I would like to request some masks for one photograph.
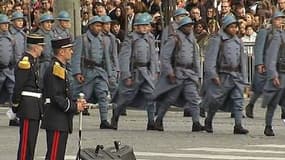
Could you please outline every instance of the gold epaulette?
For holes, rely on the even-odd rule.
[[[26,56],[22,58],[22,59],[18,64],[18,68],[23,69],[30,69],[31,65],[29,61],[29,57]]]
[[[61,66],[58,62],[55,62],[54,66],[53,64],[53,75],[54,75],[62,79],[65,79],[65,68],[61,67]]]

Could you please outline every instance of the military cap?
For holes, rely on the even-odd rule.
[[[18,19],[24,19],[24,16],[22,12],[17,11],[12,13],[11,21]]]
[[[29,44],[44,45],[45,45],[44,41],[44,37],[38,34],[30,34],[28,35],[27,36],[27,43]]]
[[[55,39],[51,40],[52,48],[55,49],[66,48],[73,47],[73,45],[72,41],[70,37],[66,38]]]

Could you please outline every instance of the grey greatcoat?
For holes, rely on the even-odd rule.
[[[166,42],[162,50],[161,57],[161,69],[162,75],[159,80],[154,91],[153,95],[155,99],[160,99],[163,95],[169,91],[182,85],[184,80],[188,79],[192,80],[195,84],[199,85],[200,65],[200,57],[198,51],[197,45],[196,44],[196,40],[193,34],[188,35],[190,36],[185,36],[181,31],[177,31],[176,35],[171,35]],[[175,73],[177,80],[175,84],[169,83],[167,75],[171,73]],[[189,69],[182,67],[178,66],[174,67],[172,63],[172,56],[175,56],[176,62],[178,64],[185,65],[189,65],[193,68]],[[186,102],[184,98],[178,100],[173,104],[179,107],[183,107]],[[176,56],[173,54],[176,44],[180,48]]]
[[[209,44],[207,50],[205,54],[205,82],[207,86],[206,94],[203,103],[204,107],[214,114],[218,109],[219,107],[226,106],[225,102],[230,99],[233,103],[231,106],[231,110],[234,114],[236,119],[236,124],[241,124],[242,114],[243,100],[243,96],[244,86],[246,83],[245,76],[246,78],[246,70],[245,66],[246,62],[246,56],[244,53],[244,48],[243,44],[240,39],[236,36],[232,37],[221,30],[218,34],[214,36],[209,40]],[[211,80],[218,77],[221,82],[220,86],[217,85]]]
[[[2,103],[8,100],[11,102],[11,97],[12,95],[15,82],[14,68],[15,62],[15,55],[14,51],[15,47],[14,40],[10,34],[9,32],[1,32],[0,35],[0,103]]]
[[[15,58],[17,63],[22,57],[22,56],[24,53],[26,49],[26,35],[24,31],[22,30],[24,29],[18,29],[13,26],[12,25],[9,29],[11,35],[15,41]]]
[[[43,84],[43,78],[45,71],[48,67],[50,64],[51,60],[53,56],[53,52],[51,44],[51,41],[54,37],[54,35],[52,31],[47,31],[42,28],[40,28],[40,29],[36,31],[36,33],[42,35],[44,38],[44,43],[45,43],[43,51],[40,57],[40,85],[42,88]]]
[[[107,46],[103,40],[101,33],[97,34],[99,35],[92,34],[89,29],[86,33],[76,38],[74,49],[75,53],[72,58],[71,63],[72,73],[75,77],[78,74],[82,74],[85,78],[84,84],[80,84],[76,79],[73,85],[74,93],[73,97],[76,98],[81,91],[85,94],[85,98],[89,101],[93,101],[97,100],[100,108],[101,121],[107,120],[108,106],[107,96],[109,91],[108,84],[108,77],[111,77],[112,70],[109,52],[104,52],[104,48]]]
[[[268,105],[272,107],[276,107],[279,102],[283,107],[284,105],[285,107],[282,93],[285,87],[285,73],[281,71],[280,72],[280,68],[278,68],[279,59],[283,57],[284,57],[284,47],[282,47],[284,44],[285,36],[284,32],[278,30],[274,32],[272,41],[271,42],[267,50],[266,51],[266,59],[267,75],[267,79],[264,88],[264,98],[263,105]],[[279,77],[280,82],[280,86],[278,87],[274,86],[272,81],[274,77]]]
[[[114,92],[115,92],[118,85],[118,78],[120,70],[119,66],[118,55],[118,50],[117,46],[118,46],[116,39],[116,38],[113,34],[109,32],[110,33],[104,33],[102,34],[103,40],[105,44],[105,50],[104,52],[109,54],[110,55],[111,65],[111,74],[109,78],[109,86],[111,95],[113,96]]]
[[[131,32],[125,39],[122,45],[119,56],[119,62],[121,74],[119,86],[117,93],[113,100],[118,106],[123,105],[128,105],[132,106],[145,107],[147,102],[150,102],[151,96],[154,89],[158,71],[159,66],[158,61],[158,56],[155,50],[154,41],[149,34],[139,34],[135,32]],[[126,86],[124,81],[129,78],[133,78],[134,84],[130,87]]]
[[[58,24],[56,25],[55,26],[52,31],[53,31],[53,35],[55,39],[62,38],[67,38],[69,37],[73,39],[73,37],[69,30],[68,29],[64,29]]]
[[[254,50],[255,70],[252,84],[252,88],[253,92],[260,93],[262,93],[266,80],[266,72],[262,73],[259,73],[257,70],[257,66],[260,65],[265,65],[265,58],[266,48],[268,47],[273,35],[273,31],[271,27],[270,29],[260,29],[258,33],[256,38]]]

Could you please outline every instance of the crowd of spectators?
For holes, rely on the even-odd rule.
[[[260,27],[266,27],[269,23],[270,17],[276,9],[283,11],[285,8],[285,0],[224,0],[176,0],[176,8],[184,8],[189,12],[189,16],[195,21],[194,32],[198,42],[201,46],[209,36],[218,31],[221,25],[221,18],[228,14],[233,14],[239,19],[240,25],[240,37],[247,42],[254,42],[256,34]],[[113,21],[112,26],[112,31],[116,36],[116,37],[122,41],[126,32],[132,31],[132,24],[136,14],[142,12],[149,12],[153,17],[153,33],[158,37],[160,37],[162,26],[161,13],[165,13],[163,5],[161,0],[126,0],[126,2],[122,0],[80,0],[81,6],[81,17],[82,33],[85,33],[89,18],[95,15],[109,15]],[[0,0],[0,12],[9,16],[15,11],[21,11],[27,19],[26,23],[30,22],[33,30],[36,30],[38,26],[38,21],[41,14],[48,12],[52,13],[53,11],[54,0]],[[28,22],[28,16],[30,19]]]

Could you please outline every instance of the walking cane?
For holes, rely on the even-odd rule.
[[[76,158],[76,160],[80,160],[81,145],[81,137],[82,133],[81,135],[82,131],[82,122],[83,116],[82,111],[80,111],[79,116],[79,139],[78,146],[78,150]],[[79,99],[84,99],[85,96],[84,93],[79,93]]]

